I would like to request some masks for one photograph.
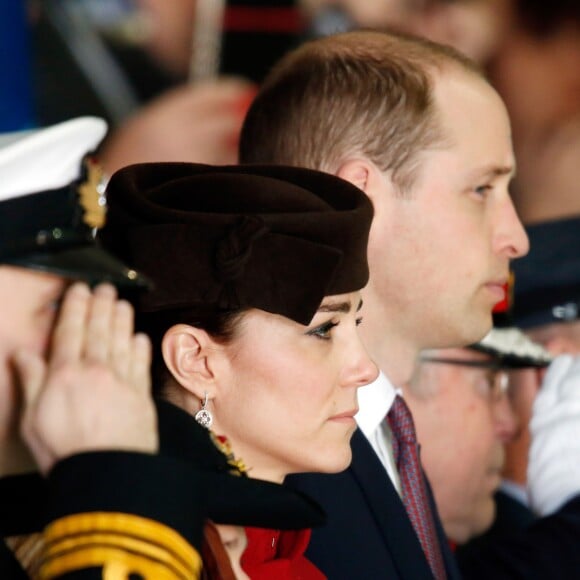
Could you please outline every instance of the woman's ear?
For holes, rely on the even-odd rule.
[[[220,351],[215,342],[209,334],[203,330],[186,324],[177,324],[170,328],[164,335],[161,346],[164,362],[175,381],[192,394],[199,399],[203,399],[206,392],[210,399],[215,397],[216,383],[216,359]]]

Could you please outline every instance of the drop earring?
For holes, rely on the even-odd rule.
[[[208,394],[206,390],[204,397],[201,408],[194,416],[195,420],[202,426],[208,429],[210,428],[213,422],[213,418],[211,412],[207,410]]]

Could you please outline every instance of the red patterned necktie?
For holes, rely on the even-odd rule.
[[[434,576],[438,580],[446,580],[446,575],[442,555],[435,529],[434,520],[428,499],[425,481],[420,465],[416,435],[412,416],[403,398],[397,395],[387,417],[388,424],[393,434],[393,448],[394,456],[400,478],[402,491],[402,500]]]

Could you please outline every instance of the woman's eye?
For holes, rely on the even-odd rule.
[[[331,336],[331,332],[334,327],[338,326],[337,322],[329,321],[313,329],[309,330],[306,334],[310,336],[314,336],[317,338],[324,340],[330,340]]]

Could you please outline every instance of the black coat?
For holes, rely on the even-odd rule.
[[[357,428],[351,442],[353,459],[350,467],[342,473],[331,475],[310,474],[289,477],[288,483],[306,493],[321,504],[327,513],[329,523],[324,527],[313,531],[312,539],[306,554],[331,580],[372,580],[384,578],[390,580],[431,580],[433,576],[400,498],[378,457],[362,432]],[[430,494],[437,531],[449,580],[458,580],[460,576],[444,535]]]
[[[465,580],[510,580],[514,579],[537,580],[574,580],[580,577],[580,495],[569,501],[552,516],[535,519],[529,511],[518,502],[505,494],[499,493],[496,497],[498,508],[498,516],[492,529],[480,539],[472,542],[457,552],[458,561]]]

